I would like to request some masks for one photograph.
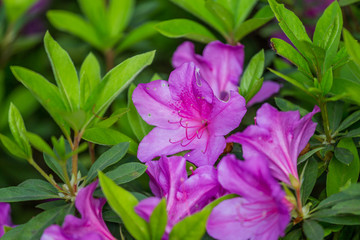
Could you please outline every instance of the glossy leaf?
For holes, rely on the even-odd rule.
[[[360,45],[356,39],[352,36],[348,30],[344,29],[343,31],[343,35],[346,49],[352,60],[359,66],[360,66]]]
[[[108,202],[114,211],[120,216],[123,221],[125,226],[131,235],[136,239],[143,240],[150,239],[150,234],[147,222],[136,214],[134,209],[138,203],[138,201],[133,195],[114,183],[111,179],[106,176],[101,172],[99,172],[100,185],[105,195]]]
[[[101,72],[99,63],[95,56],[94,56],[91,52],[85,59],[81,67],[80,72],[80,106],[83,107],[83,106],[86,102],[90,94],[100,82],[101,78]]]
[[[123,184],[134,180],[139,177],[143,174],[145,173],[147,166],[143,164],[134,162],[129,162],[131,163],[126,163],[121,165],[115,169],[106,173],[106,177],[107,176],[111,179],[117,184]]]

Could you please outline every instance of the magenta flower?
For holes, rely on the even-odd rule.
[[[10,214],[11,210],[10,205],[11,204],[5,203],[0,202],[0,239],[4,234],[4,227],[6,226],[13,227]]]
[[[312,118],[316,113],[320,111],[316,105],[313,111],[302,118],[300,118],[299,111],[280,112],[270,105],[265,103],[257,112],[256,120],[257,124],[250,126],[241,133],[236,133],[228,138],[227,141],[232,142],[236,142],[242,144],[245,159],[250,158],[254,155],[260,154],[267,157],[270,160],[269,165],[273,176],[284,183],[290,184],[289,174],[291,174],[297,179],[299,179],[297,169],[297,159],[300,153],[305,147],[310,139],[313,135],[317,124],[312,122]]]
[[[176,223],[185,217],[194,213],[200,210],[211,201],[225,193],[221,187],[217,179],[217,170],[212,166],[204,166],[197,168],[189,178],[187,177],[186,164],[186,160],[182,157],[178,156],[168,157],[162,156],[159,161],[152,161],[147,163],[148,167],[147,172],[150,178],[150,186],[155,196],[141,201],[136,207],[135,210],[141,217],[148,221],[154,209],[163,197],[166,199],[168,216],[168,221],[164,237],[166,240],[172,228]]]
[[[205,80],[204,82],[198,72],[198,70],[193,63],[185,63],[170,74],[169,81],[158,80],[145,84],[141,84],[134,90],[132,99],[141,117],[148,123],[157,126],[140,142],[138,150],[138,157],[143,163],[151,160],[155,157],[163,155],[169,155],[188,150],[193,150],[185,154],[185,158],[198,166],[210,164],[214,164],[225,148],[226,144],[224,136],[237,127],[240,123],[246,111],[244,98],[236,92],[231,91],[229,100],[226,102],[222,101],[215,97],[212,90]]]
[[[206,80],[213,90],[215,95],[220,99],[225,100],[229,97],[229,93],[231,90],[238,91],[238,88],[240,77],[243,71],[244,55],[244,46],[239,43],[235,46],[224,44],[219,41],[214,41],[206,46],[203,52],[203,56],[195,54],[193,42],[185,42],[178,47],[173,56],[172,62],[174,67],[176,68],[180,66],[184,63],[193,62],[200,70],[201,77]]]
[[[244,161],[237,160],[234,155],[227,155],[222,160],[218,166],[218,178],[221,185],[230,192],[240,195],[241,197],[225,200],[215,207],[209,217],[207,224],[207,230],[209,235],[217,239],[226,240],[275,240],[284,235],[284,231],[290,220],[290,213],[289,204],[285,198],[285,194],[278,183],[272,177],[268,168],[266,159],[256,158],[258,159],[248,159]]]
[[[81,215],[80,219],[74,216],[70,215],[66,216],[62,227],[56,225],[52,225],[45,230],[40,240],[110,240],[116,240],[109,231],[102,217],[102,208],[106,201],[104,198],[96,199],[92,198],[93,193],[99,183],[95,182],[84,188],[79,191],[75,201],[75,205],[77,209]]]

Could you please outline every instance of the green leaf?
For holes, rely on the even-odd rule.
[[[354,143],[351,138],[344,138],[338,143],[337,148],[344,148],[348,150],[353,154],[354,158],[352,162],[348,165],[341,163],[336,157],[331,160],[329,165],[328,170],[326,185],[326,191],[328,196],[339,192],[346,184],[351,183],[356,183],[359,177],[360,165],[358,152]]]
[[[163,198],[153,211],[150,217],[149,224],[150,228],[151,238],[153,240],[161,240],[163,235],[165,231],[165,228],[167,224],[167,215],[166,202],[165,198]]]
[[[261,8],[255,15],[254,17],[242,23],[234,30],[235,34],[235,38],[236,42],[240,41],[242,39],[250,33],[256,30],[274,18],[274,15],[271,10],[269,6],[264,6],[266,7]],[[245,1],[240,1],[243,2],[247,2]]]
[[[279,22],[279,25],[283,31],[290,40],[299,51],[304,54],[309,51],[306,46],[303,42],[311,43],[311,41],[307,34],[306,30],[304,26],[298,17],[291,11],[285,8],[284,4],[279,4],[274,0],[268,0],[270,6],[276,17]]]
[[[134,0],[111,0],[109,3],[108,11],[107,15],[108,27],[110,31],[110,36],[118,36],[125,28],[128,24],[131,18],[132,14],[134,10],[135,2]],[[87,0],[83,0],[86,1],[87,3]]]
[[[348,53],[353,61],[360,67],[360,45],[357,40],[353,38],[353,37],[348,30],[344,29],[343,32],[343,36],[346,48]]]
[[[299,157],[298,160],[298,165],[305,161],[309,158],[314,154],[319,151],[325,149],[325,147],[319,147],[317,148],[316,148]]]
[[[352,125],[360,120],[360,110],[357,111],[348,116],[340,125],[337,129],[336,132],[340,132],[346,129]]]
[[[106,173],[106,177],[107,176],[114,181],[117,185],[126,183],[132,181],[140,176],[145,173],[147,166],[141,163],[131,162],[130,163],[126,163],[121,165],[115,169]]]
[[[66,102],[72,111],[79,109],[80,99],[80,92],[79,81],[75,67],[70,57],[66,51],[54,40],[48,32],[45,34],[44,41],[45,48],[52,67],[56,82],[59,88],[63,98],[64,102]]]
[[[324,236],[324,230],[322,226],[317,222],[312,220],[305,220],[303,224],[303,229],[306,236],[309,240],[322,240]]]
[[[227,31],[227,32],[231,32],[233,30],[234,26],[234,22],[232,13],[226,8],[220,4],[213,0],[206,0],[205,3],[206,8],[212,13],[223,26]]]
[[[155,26],[158,22],[153,21],[151,22],[147,22],[143,25],[139,26],[133,30],[126,36],[123,39],[116,49],[116,52],[119,53],[129,48],[137,43],[142,41],[156,34],[158,32],[155,30]]]
[[[146,123],[141,117],[137,111],[137,110],[132,100],[132,96],[133,92],[136,87],[136,86],[132,84],[129,88],[128,95],[128,105],[129,111],[127,114],[128,120],[132,130],[139,142],[150,132],[151,128],[151,126]]]
[[[259,91],[262,85],[263,80],[261,77],[263,73],[264,69],[264,63],[265,59],[264,50],[262,50],[253,56],[245,70],[241,80],[240,89],[241,95],[245,98],[247,103],[258,91]]]
[[[341,7],[347,6],[355,3],[360,2],[360,0],[340,0],[339,3]]]
[[[298,105],[295,104],[285,99],[277,97],[275,97],[275,102],[278,107],[281,111],[299,111],[300,115],[303,116],[304,116],[309,113],[308,111]]]
[[[77,15],[70,12],[65,11],[61,10],[51,10],[47,12],[47,17],[52,25],[59,30],[67,32],[72,34],[80,38],[86,42],[89,43],[95,47],[100,50],[104,50],[105,47],[102,43],[97,34],[95,30],[90,23],[85,21],[84,19]]]
[[[138,146],[136,142],[132,139],[118,131],[113,129],[107,128],[88,128],[90,129],[86,129],[83,135],[83,139],[87,141],[102,145],[115,145],[119,143],[125,142],[129,142],[130,146],[129,149],[129,153],[136,155],[137,153],[137,148]]]
[[[120,64],[115,67],[109,72],[106,75],[97,87],[92,92],[90,96],[85,105],[85,109],[89,112],[92,111],[93,113],[91,117],[85,125],[86,126],[94,119],[96,115],[104,112],[115,99],[134,79],[144,68],[152,63],[154,56],[155,52],[151,51],[146,53],[137,55],[124,61]]]
[[[10,105],[9,112],[9,126],[12,134],[17,144],[23,151],[26,155],[28,159],[32,157],[32,154],[31,147],[28,140],[26,136],[26,130],[24,122],[20,113],[16,107],[16,106],[11,103]]]
[[[58,161],[54,158],[50,156],[45,153],[43,154],[44,160],[45,162],[48,167],[64,182],[65,182],[65,178],[62,167],[61,166]]]
[[[206,223],[209,216],[213,208],[223,201],[234,197],[234,194],[230,194],[217,199],[210,203],[199,212],[186,217],[175,225],[170,233],[170,239],[175,240],[200,240],[206,231]]]
[[[67,111],[66,107],[62,99],[59,91],[57,87],[49,82],[42,76],[30,70],[21,67],[17,67],[13,66],[15,67],[11,67],[12,72],[18,81],[20,81],[24,86],[30,90],[30,91],[37,99],[41,104],[49,113],[56,122],[64,132],[70,134],[68,126],[62,118],[60,113]]]
[[[39,136],[33,133],[29,132],[26,133],[27,138],[31,144],[32,145],[38,150],[41,152],[45,153],[55,158],[56,158],[56,156],[48,144]]]
[[[326,50],[325,63],[324,69],[325,71],[329,68],[336,56],[340,41],[341,33],[343,25],[343,21],[342,12],[340,7],[337,1],[334,1],[324,12],[317,23],[313,38],[314,44]]]
[[[120,216],[123,221],[125,226],[131,235],[136,239],[142,240],[145,239],[150,239],[150,235],[147,222],[135,213],[134,209],[138,203],[138,201],[132,194],[128,192],[124,189],[118,186],[109,178],[101,172],[99,172],[100,185],[105,196],[108,202],[114,211]]]
[[[255,6],[258,1],[259,0],[241,0],[239,1],[235,0],[233,5],[231,6],[234,8],[235,14],[235,25],[237,29],[241,23],[247,18]]]
[[[100,36],[107,36],[108,32],[107,19],[106,6],[106,2],[102,0],[90,0],[92,1],[84,0],[78,0],[79,5],[82,11],[89,20],[90,22],[95,28]]]
[[[331,207],[340,202],[347,201],[345,200],[358,199],[360,196],[360,184],[351,184],[349,187],[344,190],[343,190],[340,192],[332,195],[325,199],[317,206],[315,210],[323,209]]]
[[[345,214],[351,214],[360,215],[360,199],[352,199],[354,200],[350,200],[342,202],[341,202],[335,205],[332,209],[333,210],[337,211],[338,213]]]
[[[111,116],[101,121],[96,123],[95,127],[104,128],[109,128],[113,125],[122,117],[127,113],[129,112],[129,109],[127,108],[119,108],[114,112],[113,112]]]
[[[216,37],[206,28],[200,24],[194,21],[186,19],[171,19],[173,20],[164,21],[155,25],[155,29],[165,36],[172,38],[181,38],[183,37],[191,40],[198,41],[204,43],[208,43],[216,40]]]
[[[303,169],[303,171],[301,175],[301,201],[305,206],[307,200],[311,193],[315,185],[317,177],[318,171],[318,166],[317,161],[313,158],[312,158],[308,161],[307,161]]]
[[[205,7],[205,0],[170,0],[182,8],[191,13],[199,18],[203,21],[207,23],[215,29],[224,36],[226,35],[226,31],[223,26],[221,22]]]
[[[334,77],[333,82],[333,86],[331,90],[332,94],[341,96],[342,95],[344,100],[348,100],[348,101],[356,103],[358,105],[360,105],[360,95],[358,94],[360,90],[360,83],[355,80],[351,79]]]
[[[125,155],[126,154],[129,147],[129,142],[124,142],[126,143],[120,143],[114,146],[101,155],[95,162],[91,167],[87,175],[86,182],[89,182],[93,180],[97,175],[98,171],[102,171],[108,167],[116,163],[122,159]]]
[[[29,179],[22,183],[17,186],[14,186],[0,189],[0,202],[17,202],[26,201],[41,200],[45,199],[60,198],[57,194],[57,190],[49,183],[42,180],[36,179]]]
[[[348,166],[353,161],[354,157],[353,153],[349,150],[345,148],[340,147],[336,147],[334,153],[337,160]]]
[[[333,84],[333,70],[331,66],[326,72],[324,75],[322,80],[320,84],[323,95],[325,95],[330,92],[331,89]]]
[[[299,88],[305,92],[308,93],[308,91],[304,86],[303,84],[297,81],[297,80],[290,77],[284,74],[279,72],[272,69],[269,69],[269,71],[282,78],[293,85]]]
[[[17,1],[11,0],[3,0],[3,4],[5,9],[6,15],[7,18],[9,22],[14,22],[19,19],[22,15],[26,13],[36,1],[37,0],[15,0]]]
[[[297,66],[299,70],[309,77],[312,78],[312,74],[308,64],[305,58],[295,49],[288,43],[281,39],[273,38],[271,40],[271,44],[272,48],[276,51],[277,54],[285,58]]]
[[[96,58],[92,53],[89,53],[82,65],[80,71],[80,106],[83,107],[83,106],[86,102],[90,94],[100,82],[101,78],[101,72],[99,63]]]
[[[28,157],[26,153],[20,148],[19,147],[15,142],[6,136],[1,134],[0,135],[0,139],[5,148],[13,155],[19,158],[24,159],[28,159]]]
[[[6,234],[2,239],[8,240],[12,239],[23,240],[36,240],[40,239],[42,235],[44,230],[51,225],[55,223],[60,224],[66,215],[73,213],[73,205],[69,206],[69,205],[54,208],[43,212],[39,214],[31,219],[26,223],[22,225],[20,231],[16,231],[16,235],[12,237],[7,238]],[[12,230],[8,233],[10,233],[14,230]]]

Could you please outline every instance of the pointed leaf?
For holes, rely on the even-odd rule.
[[[153,240],[161,240],[165,231],[165,228],[167,224],[167,217],[166,200],[163,198],[160,202],[155,208],[150,217],[149,224],[150,228],[151,238]]]

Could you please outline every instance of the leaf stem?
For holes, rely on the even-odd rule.
[[[29,164],[33,166],[45,179],[57,189],[60,191],[63,191],[57,184],[54,180],[53,178],[52,178],[44,172],[44,170],[35,162],[33,158],[29,158],[28,160]]]
[[[105,60],[106,64],[106,70],[109,71],[114,67],[115,57],[115,52],[114,50],[110,48],[111,49],[106,50],[104,53]]]

